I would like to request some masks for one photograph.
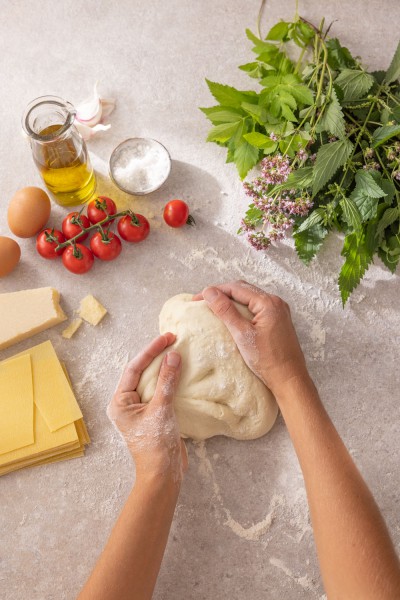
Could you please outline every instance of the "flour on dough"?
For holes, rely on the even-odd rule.
[[[212,312],[204,301],[192,301],[192,294],[180,294],[168,300],[162,308],[159,319],[160,333],[172,332],[178,335],[175,343],[154,360],[143,373],[137,389],[142,402],[148,403],[153,396],[162,359],[165,353],[174,348],[182,355],[182,370],[174,405],[182,435],[198,440],[203,440],[220,434],[242,440],[258,438],[268,432],[274,423],[278,410],[273,395],[245,364],[227,328]],[[236,304],[239,311],[249,320],[253,317],[246,307]]]

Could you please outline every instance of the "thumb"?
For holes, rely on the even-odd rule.
[[[181,369],[181,359],[180,354],[174,351],[169,351],[164,357],[159,374],[154,397],[157,403],[166,404],[172,404],[172,403],[179,378]]]
[[[201,293],[204,299],[212,311],[226,326],[234,338],[237,331],[242,331],[249,326],[249,322],[239,312],[230,298],[217,288],[215,287],[208,287]]]

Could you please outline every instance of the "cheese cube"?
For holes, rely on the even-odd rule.
[[[93,295],[89,295],[81,300],[79,312],[79,316],[83,319],[89,323],[94,326],[98,325],[98,324],[107,313],[107,310],[95,299]]]

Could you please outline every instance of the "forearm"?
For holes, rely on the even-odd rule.
[[[170,528],[179,492],[179,484],[169,477],[166,481],[158,479],[137,481],[109,538],[108,542],[86,585],[79,596],[78,600],[142,600],[151,599],[167,541]]]
[[[323,579],[329,599],[364,600],[391,600],[400,597],[400,569],[398,560],[384,522],[373,498],[325,410],[311,380],[306,377],[292,379],[276,395],[281,411],[294,445],[303,473],[308,497],[315,538]]]

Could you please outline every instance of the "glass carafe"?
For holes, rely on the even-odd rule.
[[[65,206],[71,206],[85,203],[93,197],[96,187],[96,180],[85,142],[74,126],[76,111],[72,104],[58,97],[52,96],[43,96],[32,101],[27,107],[24,113],[22,122],[24,131],[29,137],[34,161],[46,186],[58,204]]]

